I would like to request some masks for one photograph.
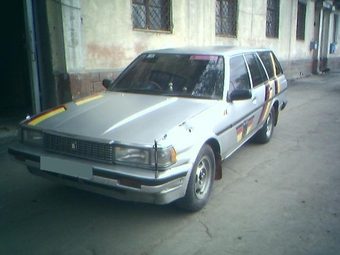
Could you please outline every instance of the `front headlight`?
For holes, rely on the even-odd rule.
[[[22,143],[30,145],[38,146],[42,147],[43,145],[43,136],[41,131],[30,129],[22,128],[21,131],[21,137]]]
[[[149,150],[145,150],[136,148],[126,147],[115,147],[115,157],[116,161],[120,162],[138,164],[148,165],[150,161],[150,155]]]
[[[115,151],[115,163],[129,164],[144,167],[155,167],[155,150],[151,148],[140,148],[120,146],[116,146],[114,151]],[[157,167],[163,169],[175,163],[176,163],[176,153],[173,147],[167,148],[159,148],[157,151]]]

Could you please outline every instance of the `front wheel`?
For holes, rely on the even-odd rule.
[[[215,175],[215,160],[214,153],[210,146],[204,145],[201,149],[195,161],[190,177],[188,185],[185,196],[177,201],[176,200],[176,205],[181,208],[190,211],[197,211],[204,207],[208,201],[212,188]]]
[[[275,124],[275,110],[276,109],[272,108],[269,113],[265,122],[265,123],[261,129],[254,135],[253,140],[254,142],[263,144],[269,142],[273,134]]]

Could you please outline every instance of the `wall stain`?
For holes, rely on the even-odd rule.
[[[123,47],[119,46],[102,46],[94,44],[90,44],[86,46],[86,51],[89,59],[96,64],[92,64],[99,66],[103,65],[103,63],[108,66],[102,67],[106,69],[116,68],[120,68],[125,65],[127,57],[126,51]]]

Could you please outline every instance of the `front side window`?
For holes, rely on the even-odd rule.
[[[157,30],[166,31],[171,31],[171,16],[170,12],[171,0],[132,0],[132,7],[133,29]]]
[[[266,35],[267,37],[271,37],[278,38],[279,36],[279,27],[280,1],[278,0],[267,0],[267,5],[266,24]]]
[[[216,0],[216,4],[215,25],[216,35],[236,36],[237,34],[237,0]]]
[[[246,64],[243,56],[241,54],[240,56],[232,57],[230,60],[230,76],[229,95],[233,90],[238,89],[249,89],[251,88],[249,76]]]
[[[304,40],[305,38],[305,28],[306,10],[306,3],[300,2],[298,2],[298,6],[297,21],[296,35],[296,39],[300,40]]]
[[[198,55],[176,54],[156,54],[150,53],[148,54],[143,54],[136,59],[115,81],[109,90],[122,92],[144,94],[162,95],[167,96],[213,99],[221,99],[223,94],[224,66],[224,62],[223,57],[214,55]]]

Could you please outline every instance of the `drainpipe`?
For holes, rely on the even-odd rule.
[[[39,83],[38,67],[38,63],[36,45],[36,31],[34,23],[33,0],[25,0],[24,3],[25,13],[26,33],[28,48],[29,70],[30,75],[31,93],[33,115],[41,112],[40,90]]]
[[[323,20],[323,16],[324,14],[323,5],[320,9],[319,19],[319,23],[318,40],[317,57],[316,72],[317,74],[321,74],[320,67],[321,50],[322,48],[322,36]]]

